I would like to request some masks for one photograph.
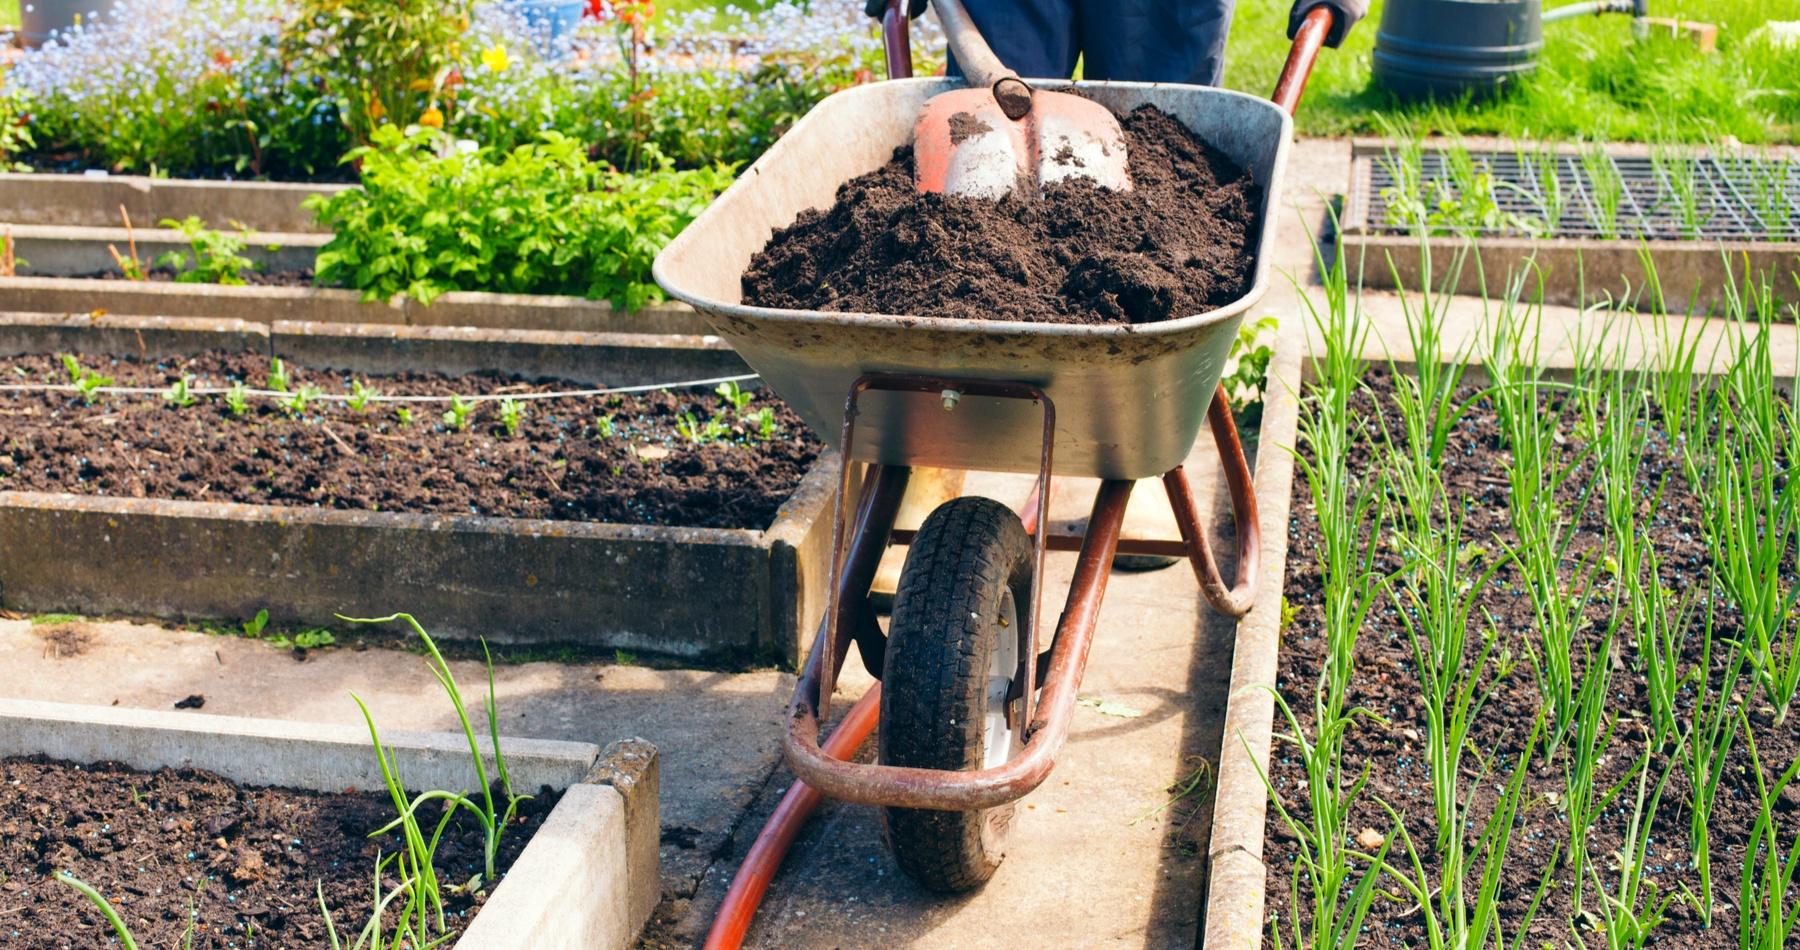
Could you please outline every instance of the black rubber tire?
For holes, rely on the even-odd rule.
[[[879,726],[879,760],[890,765],[956,770],[976,769],[982,765],[989,665],[1000,636],[1019,637],[1019,656],[1025,655],[1033,565],[1031,544],[1016,513],[990,498],[964,497],[943,504],[927,518],[911,544],[898,585],[886,649]],[[905,873],[929,890],[963,892],[985,883],[1002,861],[1013,805],[980,811],[960,812],[897,808],[884,808],[887,836],[896,861]],[[1006,593],[1010,592],[1019,622],[1002,628],[1001,615]],[[1012,751],[1019,745],[1015,730]]]

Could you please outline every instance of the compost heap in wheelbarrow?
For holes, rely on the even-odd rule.
[[[803,212],[793,225],[776,232],[742,277],[745,303],[764,307],[1066,323],[1148,323],[1204,312],[1238,299],[1251,287],[1260,187],[1247,172],[1165,113],[1145,105],[1123,119],[1134,190],[1113,192],[1079,179],[1049,186],[1041,199],[1019,189],[998,202],[915,192],[910,148],[900,148],[886,166],[841,185],[833,208]]]

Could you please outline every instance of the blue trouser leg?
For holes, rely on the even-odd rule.
[[[969,15],[1001,61],[1025,78],[1066,78],[1072,74],[1078,56],[1084,56],[1084,77],[1091,79],[1174,82],[1217,85],[1221,78],[1233,0],[965,0]],[[959,74],[952,61],[950,73]]]

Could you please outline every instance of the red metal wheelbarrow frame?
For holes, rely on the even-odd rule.
[[[1237,526],[1238,560],[1235,583],[1227,588],[1213,559],[1184,468],[1178,467],[1162,476],[1182,540],[1120,540],[1123,519],[1134,481],[1103,480],[1083,534],[1054,533],[1047,521],[1055,409],[1043,392],[1027,384],[922,377],[866,376],[857,380],[846,401],[842,469],[835,510],[831,586],[826,616],[795,689],[782,751],[797,776],[738,868],[705,944],[708,949],[738,947],[789,846],[823,795],[868,804],[952,810],[988,808],[1019,799],[1046,779],[1068,734],[1077,690],[1090,652],[1099,608],[1116,553],[1186,556],[1211,607],[1228,616],[1241,617],[1250,609],[1260,558],[1260,532],[1252,480],[1223,387],[1215,391],[1207,417],[1225,469]],[[903,466],[870,465],[852,521],[845,522],[851,472],[850,455],[858,396],[869,390],[951,391],[1038,400],[1045,412],[1045,444],[1036,488],[1022,515],[1035,549],[1029,647],[1016,680],[1024,744],[1005,764],[988,770],[955,772],[847,762],[876,725],[881,688],[879,681],[854,705],[821,749],[820,722],[828,712],[829,696],[853,641],[862,647],[864,663],[879,680],[881,631],[867,596],[883,552],[891,542],[908,543],[912,534],[892,528],[910,472]],[[1270,101],[1292,115],[1334,19],[1330,7],[1310,10],[1297,32]],[[1045,551],[1051,549],[1080,551],[1065,607],[1047,655],[1038,650]],[[889,0],[882,24],[889,78],[911,77],[909,24],[903,0]],[[1033,709],[1033,685],[1042,682],[1042,696]]]

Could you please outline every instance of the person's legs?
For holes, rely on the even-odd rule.
[[[1076,0],[964,0],[969,16],[1002,63],[1024,78],[1067,78],[1072,74],[1077,57],[1076,36]],[[952,57],[948,67],[950,75],[961,75]]]
[[[1222,78],[1226,42],[1234,0],[1079,0],[1079,43],[1084,55],[1083,74],[1086,79],[1168,82],[1217,85]]]

